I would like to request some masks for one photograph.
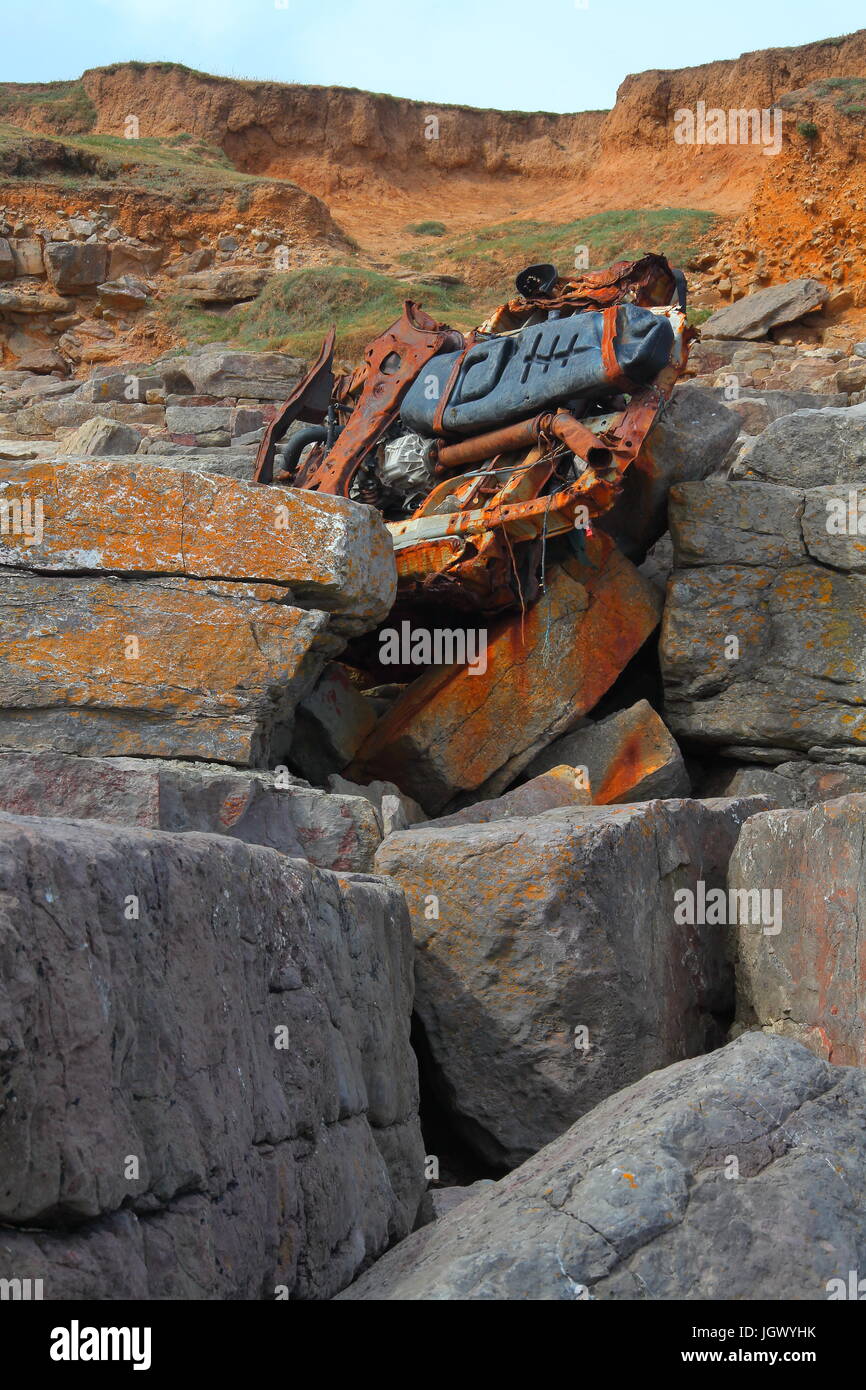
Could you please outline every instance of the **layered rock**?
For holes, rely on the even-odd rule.
[[[406,892],[416,944],[417,1011],[453,1125],[465,1143],[486,1162],[504,1168],[523,1161],[601,1099],[653,1069],[719,1044],[733,1012],[733,975],[722,930],[677,915],[678,891],[696,894],[724,885],[728,861],[744,819],[768,803],[756,800],[727,802],[663,801],[617,808],[573,807],[483,824],[428,824],[388,837],[376,856],[377,871],[393,876]]]
[[[220,837],[170,834],[0,816],[3,895],[0,901],[0,1011],[7,1040],[5,1080],[8,1102],[0,1119],[0,1276],[43,1277],[46,1298],[323,1298],[331,1295],[413,1223],[423,1182],[423,1153],[417,1121],[416,1067],[407,1036],[412,990],[410,940],[401,896],[390,884],[370,878],[338,878],[269,850]]]
[[[754,896],[755,892],[779,894],[780,913],[773,931],[755,924],[753,911],[745,912],[737,926],[737,1014],[739,1027],[756,1027],[800,1040],[819,1056],[840,1065],[866,1066],[866,1001],[863,984],[866,973],[866,942],[861,939],[866,900],[866,855],[863,832],[866,795],[857,794],[826,802],[809,810],[778,810],[756,817],[745,826],[730,865],[730,888]]]
[[[328,794],[289,776],[285,767],[274,772],[244,771],[222,765],[147,758],[108,758],[74,757],[61,753],[5,753],[0,754],[0,810],[21,815],[83,819],[177,832],[203,832],[223,835],[306,859],[319,867],[341,871],[370,872],[384,831],[378,813],[365,795],[336,791]]]
[[[866,493],[847,483],[848,466],[840,456],[805,453],[800,468],[811,480],[837,478],[830,486],[807,488],[746,481],[687,484],[671,492],[671,524],[676,566],[669,588],[660,644],[667,720],[676,735],[770,762],[788,762],[794,749],[823,761],[866,760],[866,657],[862,637],[866,614],[866,540],[858,531],[858,503],[866,509]],[[786,423],[781,419],[759,442]],[[850,470],[860,468],[854,455]]]
[[[374,511],[334,497],[280,490],[280,494],[235,482],[147,465],[40,460],[9,465],[0,498],[22,525],[4,528],[0,553],[0,618],[5,638],[0,665],[0,745],[23,750],[191,758],[257,765],[280,758],[290,742],[294,709],[349,634],[373,626],[388,612],[396,588],[393,554],[386,529]]]
[[[794,1041],[749,1034],[719,1051],[654,1073],[607,1100],[516,1171],[397,1246],[341,1296],[340,1300],[739,1300],[822,1301],[848,1287],[850,1269],[862,1269],[866,1260],[866,1221],[862,1193],[866,1143],[866,1079],[861,1069],[826,1065]]]

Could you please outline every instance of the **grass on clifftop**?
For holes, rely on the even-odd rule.
[[[97,120],[97,111],[87,95],[82,82],[78,80],[38,84],[0,83],[0,120],[14,112],[22,112],[35,107],[45,108],[45,114],[49,115],[54,130],[60,134],[86,133],[92,130]]]
[[[77,186],[89,179],[99,182],[115,181],[173,195],[180,201],[195,202],[201,190],[279,181],[237,171],[222,150],[184,132],[165,138],[155,137],[132,139],[110,135],[82,135],[64,139],[0,123],[0,170],[10,176],[50,179],[52,183],[73,183]]]
[[[169,326],[191,344],[228,340],[247,350],[283,350],[311,360],[315,357],[330,326],[337,323],[337,354],[341,359],[356,360],[370,340],[383,332],[401,313],[404,299],[419,301],[434,318],[469,327],[474,320],[469,290],[398,281],[371,270],[346,266],[326,266],[275,274],[257,299],[222,313],[183,306],[180,294],[167,300],[165,312]]]
[[[601,212],[564,224],[530,220],[499,223],[435,246],[404,251],[399,260],[414,270],[451,265],[475,282],[488,282],[498,271],[508,269],[512,278],[525,265],[542,262],[554,263],[563,275],[574,267],[577,247],[588,247],[589,267],[600,268],[620,259],[633,260],[650,250],[666,255],[673,264],[683,265],[717,220],[714,213],[689,209],[670,208],[657,210],[629,210]]]

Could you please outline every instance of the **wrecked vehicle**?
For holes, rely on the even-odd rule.
[[[255,482],[336,493],[374,506],[383,513],[393,538],[399,583],[396,609],[408,614],[431,606],[486,617],[525,609],[537,599],[551,555],[546,542],[567,533],[574,542],[611,508],[686,363],[693,332],[686,324],[685,278],[660,255],[648,253],[636,262],[618,262],[605,271],[562,277],[551,264],[529,266],[516,278],[517,295],[467,335],[436,321],[408,300],[401,317],[367,347],[362,365],[346,376],[333,375],[334,331],[326,339],[319,358],[266,430],[256,462]]]

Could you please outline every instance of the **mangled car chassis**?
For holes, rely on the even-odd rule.
[[[634,462],[686,362],[691,331],[686,328],[682,280],[662,256],[650,255],[579,279],[559,278],[552,266],[531,267],[518,278],[519,296],[496,310],[485,324],[466,335],[435,321],[409,300],[401,318],[367,348],[363,365],[351,374],[334,379],[334,333],[327,338],[319,359],[270,426],[257,459],[255,481],[329,492],[377,506],[388,520],[397,556],[400,608],[434,602],[485,616],[530,604],[538,595],[540,548],[544,539],[587,525],[610,509],[621,490],[623,474]],[[296,420],[309,425],[283,442]]]
[[[434,611],[462,622],[502,618],[521,625],[567,545],[580,557],[595,526],[621,497],[629,470],[641,465],[645,443],[686,364],[693,331],[686,326],[684,277],[660,255],[650,254],[578,277],[560,277],[552,265],[531,266],[517,277],[518,294],[467,335],[434,320],[409,300],[400,319],[367,347],[362,366],[343,376],[333,374],[334,331],[327,337],[318,360],[269,426],[257,457],[255,481],[342,495],[380,509],[394,541],[399,588],[393,616],[430,622]],[[370,643],[356,663],[372,674],[375,664]]]

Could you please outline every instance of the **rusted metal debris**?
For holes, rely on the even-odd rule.
[[[674,385],[685,368],[693,332],[685,322],[685,280],[661,255],[647,254],[634,263],[619,262],[605,271],[561,278],[553,266],[532,266],[517,276],[518,294],[467,335],[431,318],[409,300],[401,317],[367,347],[361,367],[336,379],[333,370],[334,332],[328,336],[319,359],[268,429],[257,457],[255,481],[339,494],[377,506],[384,514],[394,541],[399,579],[397,607],[404,613],[431,605],[486,616],[526,609],[538,595],[547,540],[568,533],[591,533],[592,523],[610,509]],[[309,427],[286,438],[295,421]]]

